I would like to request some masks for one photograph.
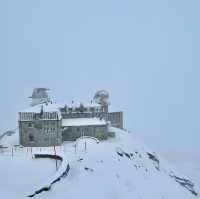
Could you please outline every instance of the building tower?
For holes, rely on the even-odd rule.
[[[45,88],[35,88],[33,91],[32,96],[28,98],[31,98],[32,100],[30,105],[33,106],[40,104],[46,103],[50,102],[50,98],[47,91],[49,91],[49,89]]]
[[[102,112],[108,113],[108,106],[110,105],[109,98],[109,93],[105,90],[101,90],[97,92],[96,93],[94,97],[94,101],[98,104],[100,104],[102,108]]]

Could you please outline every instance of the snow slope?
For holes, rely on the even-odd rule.
[[[200,156],[199,154],[191,153],[167,153],[169,154],[165,154],[166,159],[167,159],[174,164],[177,168],[177,169],[183,173],[187,174],[194,182],[200,186]]]
[[[13,158],[6,153],[0,155],[0,198],[5,199],[13,199],[17,198],[18,199],[23,198],[26,193],[31,191],[31,187],[35,186],[35,184],[39,184],[45,180],[45,179],[50,177],[56,173],[56,168],[54,162],[54,161],[46,159],[47,160],[37,160],[31,159],[31,158],[21,154],[17,154],[19,155],[13,157]],[[43,165],[48,165],[48,167],[44,167]]]
[[[19,136],[18,129],[16,129],[16,130],[12,132],[15,134],[9,135],[5,134],[1,139],[0,137],[0,145],[7,146],[11,146],[18,145],[19,143]]]
[[[48,191],[41,192],[41,193],[34,196],[34,198],[51,199],[77,199],[81,198],[94,199],[127,199],[131,198],[140,199],[192,199],[199,198],[198,192],[199,188],[194,185],[188,178],[175,171],[166,161],[159,157],[141,143],[135,139],[133,135],[124,131],[114,128],[110,129],[116,133],[116,138],[99,143],[92,139],[88,138],[80,139],[76,142],[68,143],[64,143],[62,147],[57,147],[56,153],[66,159],[70,166],[69,174],[65,177],[61,179]],[[31,185],[31,187],[24,187],[24,189],[14,190],[18,192],[16,196],[21,199],[27,197],[35,186]],[[2,189],[3,183],[2,181],[0,188],[0,195],[4,194],[4,199],[7,196],[5,190]],[[53,152],[52,148],[44,148],[40,151],[47,153],[51,153]],[[6,169],[1,154],[0,155],[0,167],[4,165],[4,170]],[[37,182],[37,186],[42,188],[44,180]],[[45,161],[43,165],[40,169],[48,168],[49,165]],[[20,171],[23,178],[23,167],[18,167],[15,169]],[[33,175],[31,172],[27,180],[32,182]],[[0,168],[0,176],[7,179],[3,174],[4,171]],[[36,153],[39,149],[35,147],[31,153]],[[50,177],[45,174],[47,182]],[[13,165],[15,164],[16,160],[13,160]],[[19,184],[22,182],[19,179]],[[21,152],[22,154],[26,152]]]

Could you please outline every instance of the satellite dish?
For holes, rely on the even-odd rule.
[[[109,101],[109,93],[105,90],[101,90],[97,92],[96,93],[94,97],[94,101],[98,104],[103,105],[101,106],[106,106],[110,104]]]

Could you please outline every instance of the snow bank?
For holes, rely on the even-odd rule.
[[[65,156],[49,154],[45,154],[39,153],[41,154],[34,154],[34,156],[36,159],[39,158],[46,158],[53,159],[57,161],[58,160],[62,162],[60,167],[58,171],[57,171],[55,175],[54,175],[50,178],[48,180],[45,184],[39,186],[39,188],[35,188],[35,190],[33,194],[28,195],[28,197],[34,197],[34,196],[39,194],[43,192],[44,191],[49,191],[51,188],[55,183],[60,181],[61,179],[66,177],[67,176],[70,169],[70,168],[69,164],[65,158]]]
[[[68,198],[73,199],[80,199],[84,198],[91,199],[127,199],[131,198],[146,199],[195,199],[199,198],[198,192],[199,188],[190,179],[176,171],[172,166],[159,155],[152,151],[141,142],[136,139],[133,134],[115,128],[111,128],[110,131],[115,132],[116,137],[105,141],[97,142],[93,139],[85,138],[81,139],[76,142],[65,143],[60,147],[57,148],[57,154],[63,161],[58,171],[46,180],[32,186],[23,190],[24,197],[28,196],[27,191],[32,190],[29,195],[36,193],[37,190],[41,194],[37,194],[33,197],[40,199],[56,199],[54,198],[64,199]],[[42,154],[50,155],[54,155],[52,148],[42,148]],[[0,165],[4,165],[3,157],[0,153]],[[40,154],[37,148],[33,148],[33,154]],[[6,179],[6,177],[0,169],[1,179]],[[44,191],[40,192],[42,188],[48,190],[50,186],[52,189],[49,191]],[[49,168],[47,164],[44,164],[41,169]],[[65,179],[63,174],[68,170],[68,175]],[[5,194],[0,185],[0,194]],[[31,173],[27,180],[31,182]],[[22,197],[14,197],[17,199],[22,199]],[[14,165],[16,160],[12,161]]]

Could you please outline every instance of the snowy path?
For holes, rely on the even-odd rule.
[[[57,161],[61,161],[61,164],[57,172],[51,177],[48,180],[45,184],[41,185],[39,185],[39,188],[35,189],[34,193],[27,196],[30,197],[34,197],[34,196],[39,194],[43,192],[43,191],[47,191],[51,190],[52,186],[57,182],[59,182],[63,178],[67,177],[68,173],[70,169],[70,168],[69,164],[64,155],[46,154],[48,153],[44,154],[40,153],[41,154],[34,154],[34,156],[37,160],[39,158],[44,159],[42,158],[46,159],[46,158],[55,160],[57,166]]]
[[[5,154],[0,154],[0,179],[1,177],[0,184],[0,194],[1,198],[6,199],[11,199],[15,198],[20,199],[26,198],[26,193],[30,191],[32,187],[46,180],[50,176],[54,175],[56,171],[55,165],[54,161],[48,159],[42,160],[36,160],[23,154],[16,154],[13,158],[10,153],[9,155],[8,153],[3,153]]]

